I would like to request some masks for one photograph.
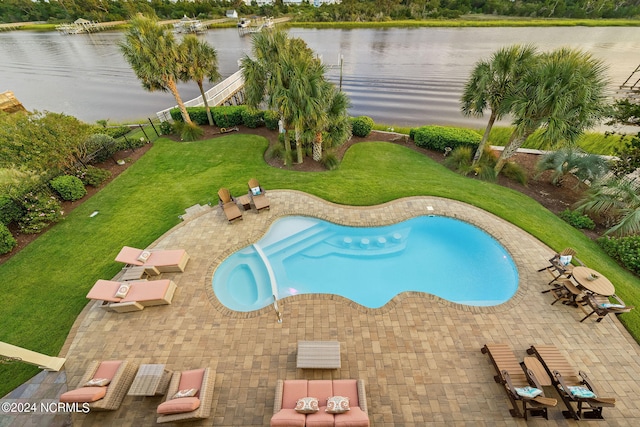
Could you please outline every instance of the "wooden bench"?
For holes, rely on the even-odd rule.
[[[336,341],[298,341],[298,345],[297,360],[296,364],[297,368],[306,369],[337,369],[341,367],[340,352],[340,342]]]

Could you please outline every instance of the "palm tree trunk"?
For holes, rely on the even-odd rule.
[[[206,110],[208,121],[210,126],[214,126],[214,124],[210,110],[206,96],[203,87],[203,81],[198,79],[197,83],[199,87],[200,91]]]
[[[314,139],[313,148],[313,160],[316,161],[320,161],[322,157],[322,134],[323,133],[320,132],[316,133],[316,138]]]
[[[299,164],[303,163],[302,147],[301,140],[301,133],[298,128],[297,130],[296,128],[296,145],[297,159],[297,163]]]
[[[496,112],[492,109],[488,123],[486,127],[481,141],[475,153],[473,158],[472,165],[476,165],[482,157],[486,143],[487,143],[492,127],[495,121],[497,116]]]
[[[524,142],[533,131],[531,130],[526,130],[521,134],[516,128],[511,135],[509,141],[502,152],[494,169],[496,176],[499,174],[509,158],[521,147]]]
[[[189,125],[194,126],[191,120],[184,104],[179,94],[176,83],[171,77],[166,83],[166,85],[169,90],[174,96],[181,112],[182,117],[185,123]]]

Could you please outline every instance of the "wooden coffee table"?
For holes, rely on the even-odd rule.
[[[171,376],[172,372],[164,369],[166,365],[162,364],[141,364],[139,368],[132,384],[127,394],[131,396],[151,396],[162,395],[166,392]]]
[[[298,341],[297,368],[308,369],[337,369],[341,367],[340,352],[340,343],[337,341]]]

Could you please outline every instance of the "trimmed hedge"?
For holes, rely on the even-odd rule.
[[[260,110],[252,111],[247,108],[241,111],[241,117],[244,125],[250,128],[256,128],[264,124],[263,116],[265,112]]]
[[[74,201],[83,197],[87,192],[82,181],[78,177],[69,175],[64,175],[55,178],[49,182],[51,186],[60,196],[63,200],[70,201]]]
[[[226,128],[243,124],[243,119],[242,112],[248,108],[245,106],[220,106],[211,109],[214,121],[217,126],[221,128]]]
[[[240,106],[225,106],[211,107],[210,110],[216,126],[221,127],[230,127],[244,124],[243,123],[243,119],[242,112],[248,108],[243,105]],[[187,111],[192,121],[198,125],[208,125],[208,120],[205,107],[187,107]],[[170,114],[173,120],[177,122],[183,122],[182,116],[179,108],[174,108],[170,110]]]
[[[268,110],[263,112],[263,119],[268,130],[277,130],[279,129],[279,125],[278,125],[280,118],[278,111]]]
[[[8,229],[5,225],[0,223],[0,254],[4,254],[10,252],[17,244],[16,240]]]
[[[474,131],[461,128],[437,126],[424,126],[419,128],[411,129],[410,136],[415,142],[417,146],[428,149],[444,152],[446,147],[453,149],[462,146],[466,146],[476,149],[481,141],[481,135]]]
[[[607,254],[618,261],[627,269],[637,275],[640,275],[640,236],[630,236],[619,238],[607,237],[597,238],[598,244],[602,247]]]
[[[375,124],[373,119],[367,116],[359,116],[351,119],[352,129],[352,134],[359,137],[364,137],[368,136],[373,128],[374,124]]]
[[[0,198],[0,224],[8,225],[12,222],[19,220],[23,213],[21,206],[12,199],[6,195],[2,195]]]

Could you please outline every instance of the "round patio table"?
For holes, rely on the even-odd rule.
[[[609,280],[600,273],[587,267],[580,266],[572,268],[572,278],[583,288],[592,293],[607,296],[612,296],[615,292],[615,287]],[[595,276],[597,277],[595,279],[591,278]]]

